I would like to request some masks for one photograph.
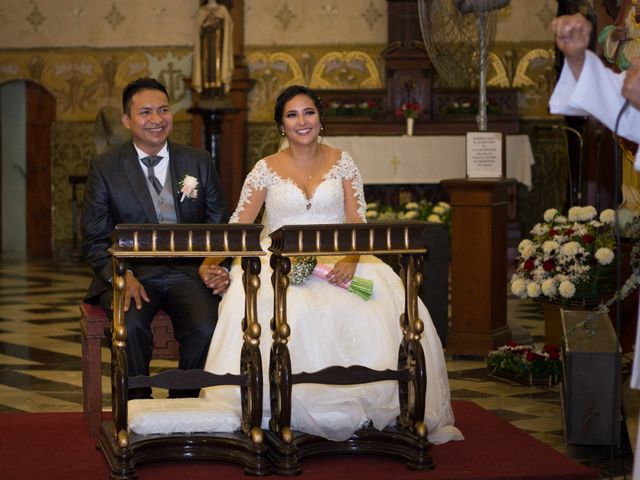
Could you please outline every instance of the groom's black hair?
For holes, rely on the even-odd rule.
[[[274,113],[274,119],[279,129],[283,123],[284,107],[287,102],[296,96],[302,94],[308,96],[313,102],[318,112],[320,120],[320,124],[324,125],[324,118],[321,99],[314,91],[304,86],[298,85],[292,85],[281,92],[276,101]]]
[[[131,82],[123,89],[122,100],[123,112],[130,116],[130,112],[133,96],[144,90],[157,90],[163,92],[169,99],[169,96],[165,86],[156,79],[148,77],[142,77],[144,78],[139,78]]]

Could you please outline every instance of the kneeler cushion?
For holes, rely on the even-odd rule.
[[[239,430],[241,422],[238,413],[231,408],[226,408],[222,405],[215,404],[205,398],[181,398],[179,399],[137,399],[128,401],[128,422],[129,430],[141,435],[156,434],[211,432],[230,432]]]

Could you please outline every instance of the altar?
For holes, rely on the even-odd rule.
[[[465,178],[466,172],[465,135],[422,135],[418,136],[337,136],[325,137],[324,142],[349,152],[360,169],[364,184],[372,185],[381,184],[437,184],[442,180],[458,178]],[[531,166],[535,163],[528,135],[506,135],[506,177],[515,179],[530,190],[532,186]]]

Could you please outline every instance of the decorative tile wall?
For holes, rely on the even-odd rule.
[[[195,16],[199,0],[142,0],[135,2],[120,0],[93,0],[89,3],[76,0],[4,0],[0,5],[0,84],[14,80],[29,80],[41,84],[55,96],[57,104],[53,141],[54,221],[54,241],[58,247],[71,245],[71,188],[68,175],[83,175],[95,151],[94,122],[99,109],[106,105],[119,105],[121,88],[131,80],[143,75],[155,76],[167,85],[176,117],[174,139],[181,138],[188,144],[192,139],[187,111],[192,98],[183,81],[190,77]],[[315,88],[363,89],[384,87],[384,63],[380,55],[387,38],[387,0],[244,0],[245,58],[254,86],[249,95],[249,134],[248,165],[277,148],[279,139],[271,123],[273,103],[278,92],[289,84],[302,83]],[[547,100],[554,82],[552,37],[548,27],[557,7],[555,0],[512,0],[511,5],[499,13],[496,40],[490,57],[489,86],[521,87],[519,105],[522,116],[531,123],[547,118]]]

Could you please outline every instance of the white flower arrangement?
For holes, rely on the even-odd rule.
[[[368,203],[365,216],[369,220],[415,220],[426,221],[436,223],[449,223],[451,215],[451,207],[447,202],[441,201],[435,204],[424,199],[418,202],[409,202],[405,204],[399,209],[395,209],[389,206],[382,206],[376,202]]]
[[[608,288],[615,255],[614,248],[613,225],[615,221],[615,212],[609,209],[602,212],[599,217],[595,208],[591,206],[569,208],[566,216],[561,215],[557,209],[549,209],[544,212],[544,222],[536,224],[531,230],[532,238],[522,240],[517,247],[519,255],[517,269],[511,280],[511,292],[521,298],[542,298],[565,301],[577,298],[596,298]]]
[[[180,202],[183,202],[185,198],[197,199],[198,195],[198,189],[199,183],[196,177],[186,174],[178,183],[179,188],[178,192],[182,194]]]

